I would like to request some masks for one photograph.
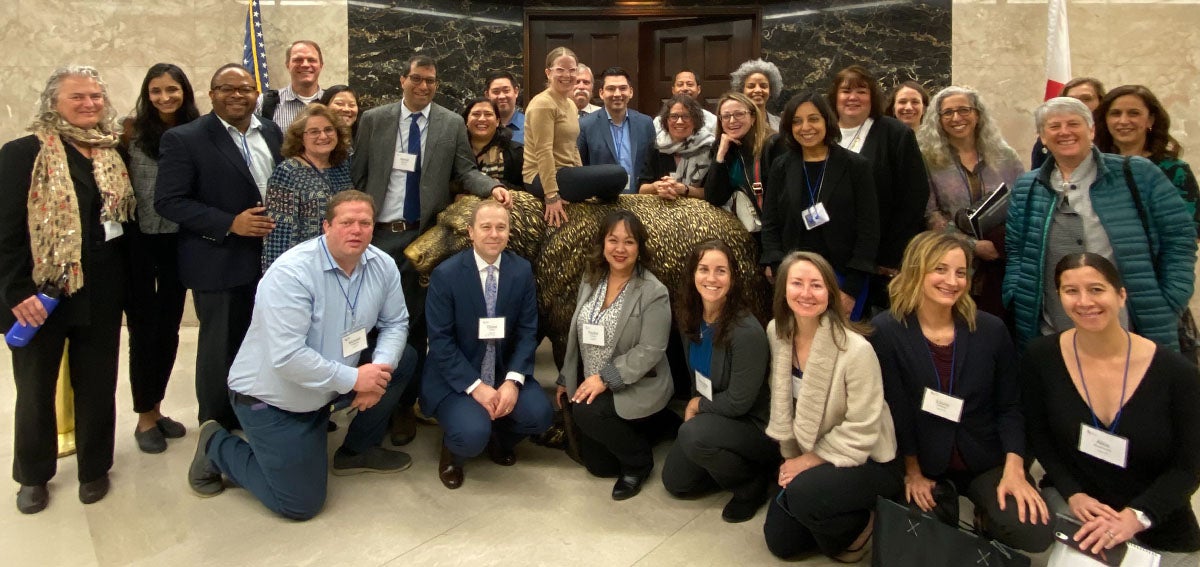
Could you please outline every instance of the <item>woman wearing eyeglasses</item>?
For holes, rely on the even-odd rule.
[[[278,256],[300,242],[320,235],[322,222],[328,200],[335,193],[352,188],[348,155],[351,140],[348,127],[334,116],[327,106],[315,103],[305,107],[285,132],[281,153],[286,159],[276,167],[269,181],[266,196],[266,214],[276,221],[276,226],[265,238],[262,257],[262,268],[264,272]]]
[[[579,128],[578,110],[572,98],[578,67],[578,59],[574,52],[564,46],[552,50],[547,56],[545,73],[548,87],[532,99],[526,109],[524,160],[522,174],[526,190],[545,200],[545,221],[554,228],[567,221],[565,205],[592,197],[613,200],[627,185],[628,175],[622,166],[612,164],[583,166],[577,143]]]
[[[754,218],[762,218],[765,179],[776,144],[777,134],[773,134],[763,110],[759,109],[754,101],[744,94],[731,92],[722,96],[718,103],[718,123],[715,134],[713,162],[705,182],[705,199],[715,206],[724,207],[738,215],[734,198],[739,191],[749,197],[748,202],[754,210]],[[759,240],[759,229],[747,227]]]
[[[660,128],[653,146],[649,148],[645,167],[640,180],[639,193],[656,195],[665,200],[673,200],[684,197],[704,198],[704,181],[711,164],[711,150],[714,140],[713,134],[704,127],[704,111],[698,102],[690,96],[679,94],[667,100],[657,118]]]
[[[976,90],[964,87],[952,86],[937,93],[932,101],[931,109],[918,131],[917,137],[930,179],[930,193],[926,210],[927,227],[932,230],[955,230],[955,217],[961,210],[975,207],[1003,183],[1012,189],[1016,180],[1025,170],[1017,154],[1003,139],[999,129]],[[1007,315],[1000,297],[1004,270],[1004,232],[1001,226],[981,239],[969,238],[976,259],[970,294],[980,309],[1003,319]]]

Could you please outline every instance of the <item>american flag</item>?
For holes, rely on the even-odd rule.
[[[248,6],[245,28],[243,59],[243,65],[254,77],[259,92],[263,92],[270,88],[267,61],[259,0],[247,0]]]

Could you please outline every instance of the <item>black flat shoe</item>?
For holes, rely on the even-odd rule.
[[[766,502],[765,491],[763,497],[745,498],[735,496],[727,503],[722,512],[722,519],[728,523],[739,523],[747,521],[753,518],[756,514],[759,508]]]
[[[648,475],[630,475],[622,474],[617,480],[612,491],[612,499],[616,501],[626,500],[635,496],[639,493]]]
[[[24,485],[21,486],[17,495],[17,507],[20,512],[24,514],[35,514],[45,509],[48,504],[48,492],[46,484],[28,486]]]
[[[156,454],[164,452],[167,448],[166,436],[160,428],[156,426],[145,431],[137,431],[136,428],[134,434],[138,447],[142,452],[150,454]]]
[[[105,497],[109,491],[110,485],[109,477],[107,474],[95,480],[80,484],[79,489],[79,499],[84,504],[92,504],[99,501]]]
[[[162,433],[165,438],[172,439],[177,439],[182,438],[186,435],[187,429],[183,424],[168,417],[164,416],[156,420],[157,429]]]

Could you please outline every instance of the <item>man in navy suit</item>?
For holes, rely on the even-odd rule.
[[[577,141],[583,165],[620,164],[629,176],[624,193],[637,193],[636,182],[644,166],[648,150],[655,142],[653,119],[627,106],[633,95],[629,73],[620,67],[609,67],[600,76],[600,96],[604,103],[603,111],[596,111],[580,118],[580,134]]]
[[[509,213],[503,205],[491,199],[480,201],[474,208],[468,233],[473,246],[444,261],[432,272],[425,305],[430,352],[422,376],[421,407],[434,415],[445,432],[438,472],[442,484],[453,490],[463,483],[464,461],[487,450],[490,458],[499,465],[510,466],[516,463],[515,446],[524,437],[543,433],[551,425],[553,412],[546,394],[533,376],[538,324],[534,277],[528,261],[505,249],[509,236]]]
[[[250,323],[256,285],[260,276],[262,239],[275,226],[263,208],[267,183],[276,164],[280,161],[281,131],[273,122],[254,115],[258,93],[253,77],[237,63],[223,65],[212,77],[209,93],[214,111],[200,119],[167,131],[162,137],[154,207],[163,217],[179,224],[179,274],[182,282],[192,293],[200,325],[195,376],[200,423],[214,419],[227,429],[239,428],[226,385],[228,372]]]

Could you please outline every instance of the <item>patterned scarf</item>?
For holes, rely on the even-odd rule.
[[[64,124],[55,129],[42,129],[35,132],[42,145],[34,163],[27,203],[30,244],[33,261],[32,277],[35,284],[57,283],[65,295],[70,295],[85,285],[81,262],[82,238],[81,217],[64,147],[64,140],[93,148],[93,175],[102,199],[101,221],[125,222],[132,218],[135,207],[135,199],[127,171],[116,149],[119,139],[116,134],[105,134],[96,129],[86,130]]]
[[[682,141],[677,142],[672,139],[666,130],[657,133],[655,145],[662,154],[677,155],[681,158],[672,177],[686,185],[697,186],[703,186],[705,177],[711,160],[710,151],[715,139],[713,134],[707,130],[701,129]]]

